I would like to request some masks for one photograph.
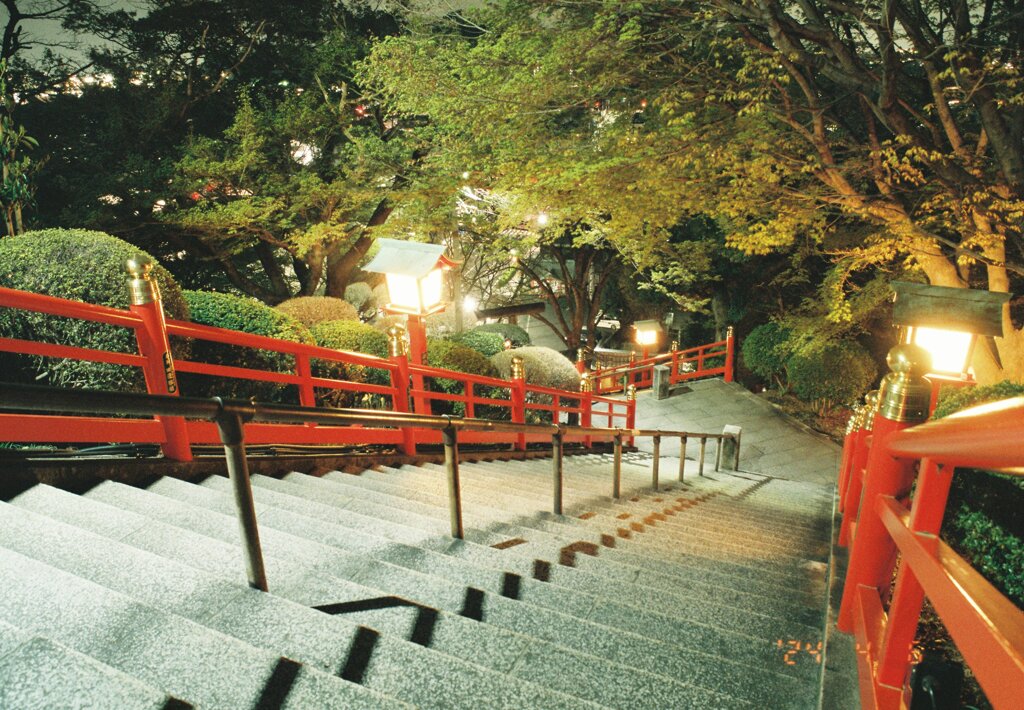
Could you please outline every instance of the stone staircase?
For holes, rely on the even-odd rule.
[[[271,593],[247,588],[229,481],[217,475],[197,483],[163,477],[141,488],[106,480],[82,495],[39,484],[0,506],[0,708],[73,707],[346,708],[818,708],[820,703],[833,488],[748,474],[688,473],[685,484],[666,480],[679,461],[663,459],[661,491],[651,491],[650,457],[626,455],[621,500],[611,500],[611,456],[590,454],[565,458],[565,516],[546,513],[552,503],[550,461],[536,460],[462,464],[465,541],[450,538],[444,469],[430,464],[324,476],[252,477]]]

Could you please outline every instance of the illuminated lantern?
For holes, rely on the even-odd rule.
[[[1006,293],[935,286],[906,282],[892,282],[896,293],[893,312],[893,323],[901,328],[901,342],[915,344],[926,350],[932,357],[932,372],[926,376],[933,382],[933,406],[940,384],[963,384],[974,383],[969,368],[978,336],[1003,336],[1003,309],[1010,296]]]
[[[391,314],[404,314],[408,316],[408,328],[410,340],[410,359],[419,365],[424,362],[426,339],[422,317],[444,310],[444,271],[459,264],[443,255],[445,246],[380,238],[375,241],[380,247],[377,255],[363,268],[370,273],[384,273],[388,294],[388,302],[384,307],[384,311]]]
[[[656,346],[659,340],[662,330],[660,322],[656,320],[643,320],[634,323],[635,341],[642,348],[642,358],[647,359],[650,346]]]

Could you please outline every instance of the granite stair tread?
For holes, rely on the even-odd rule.
[[[319,477],[298,473],[251,477],[270,593],[248,588],[230,482],[220,475],[190,482],[165,476],[136,487],[107,480],[80,494],[39,484],[0,506],[0,707],[43,707],[30,695],[45,687],[43,669],[99,707],[267,707],[792,708],[817,708],[821,690],[821,651],[827,611],[825,575],[831,527],[832,488],[743,473],[715,472],[710,455],[702,477],[688,458],[686,481],[675,481],[678,459],[664,458],[658,491],[651,488],[651,458],[639,452],[623,456],[621,498],[611,499],[611,454],[567,455],[564,467],[565,515],[551,513],[551,459],[491,461],[461,465],[466,540],[451,539],[445,469],[437,464],[374,467],[356,475],[334,471]],[[5,678],[14,678],[22,696],[6,695]]]
[[[126,707],[157,710],[172,706],[172,697],[90,657],[67,648],[44,637],[17,630],[6,624],[0,623],[0,707],[21,710],[41,710],[54,707],[54,698],[64,698],[74,703],[74,707],[102,710],[122,710]],[[186,708],[187,704],[178,702],[177,708]]]

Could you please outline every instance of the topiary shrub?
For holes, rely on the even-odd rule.
[[[377,305],[373,290],[367,282],[355,282],[346,287],[344,293],[344,300],[351,304],[359,314],[368,313],[376,309]]]
[[[464,373],[489,377],[498,377],[497,370],[488,359],[476,351],[450,339],[428,338],[427,345],[427,364],[432,367],[451,370]],[[444,378],[431,378],[428,383],[430,390],[453,394],[461,394],[465,391],[463,381]],[[465,412],[464,403],[457,402],[433,401],[431,409],[434,414],[451,414],[462,416]],[[474,392],[479,396],[492,397],[497,396],[492,391],[475,386]],[[477,411],[475,416],[482,417],[487,416],[483,411]]]
[[[741,354],[744,364],[750,371],[769,382],[775,382],[781,389],[785,389],[786,381],[786,367],[788,354],[787,345],[792,331],[774,322],[768,322],[754,328],[744,339],[741,346]]]
[[[1019,606],[1024,607],[1024,518],[1019,512],[1024,501],[1024,478],[971,469],[960,469],[954,476],[941,536],[998,588]],[[1005,381],[993,385],[943,389],[933,417],[937,419],[971,407],[1024,395],[1024,384]]]
[[[492,332],[481,332],[476,328],[449,336],[449,339],[474,350],[487,358],[489,358],[498,353],[504,350],[504,339],[502,335]]]
[[[502,340],[509,339],[512,343],[513,348],[519,348],[529,346],[531,342],[529,334],[523,329],[516,325],[504,323],[490,323],[476,326],[472,332],[485,333],[496,333],[501,336]]]
[[[298,321],[256,300],[222,293],[193,291],[184,291],[194,322],[216,327],[312,345],[314,341],[308,328]],[[217,396],[235,398],[253,398],[266,401],[298,402],[297,387],[240,379],[181,373],[182,393],[192,396]],[[202,340],[193,342],[193,359],[200,362],[269,371],[295,373],[295,359],[287,354]]]
[[[311,296],[309,297],[298,297],[287,300],[276,306],[277,310],[311,328],[320,323],[331,321],[358,320],[358,312],[353,305],[342,299],[324,296]]]
[[[461,332],[476,325],[477,319],[474,313],[463,310],[462,315],[461,330],[457,311],[459,304],[452,304],[443,311],[426,316],[424,320],[428,335],[440,337]]]
[[[355,320],[326,321],[313,327],[312,335],[319,346],[336,350],[350,351],[383,358],[388,356],[387,336],[374,327]],[[390,385],[390,374],[388,370],[314,359],[312,366],[316,376],[382,385]],[[351,407],[355,406],[377,408],[388,404],[382,396],[361,396],[356,393],[339,390],[322,390],[317,393],[319,404],[336,407]]]
[[[101,232],[78,229],[48,229],[0,239],[0,286],[121,309],[129,308],[128,279],[125,264],[128,258],[146,253],[126,242]],[[0,354],[0,369],[4,380],[78,388],[145,391],[144,377],[138,368],[70,360]],[[134,332],[120,327],[4,308],[0,310],[0,336],[127,353],[138,353]],[[166,316],[173,319],[188,320],[189,310],[180,288],[167,270],[157,264],[152,272],[159,284]],[[177,358],[188,354],[187,344],[175,343],[173,351]]]
[[[573,362],[557,351],[547,347],[531,346],[501,352],[492,357],[491,361],[504,378],[511,377],[511,358],[517,355],[523,358],[526,382],[539,386],[577,392],[579,389],[580,375]]]
[[[853,402],[871,387],[877,377],[877,369],[869,353],[855,341],[838,341],[792,355],[787,361],[788,381],[795,395],[802,400],[816,404],[821,414],[837,404]]]

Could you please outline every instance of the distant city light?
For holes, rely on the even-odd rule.
[[[546,227],[549,222],[549,217],[546,212],[542,212],[537,215],[536,221],[539,227]]]

